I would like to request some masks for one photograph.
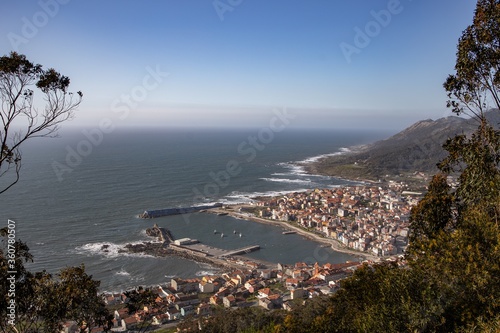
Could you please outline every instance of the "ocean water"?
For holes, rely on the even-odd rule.
[[[331,177],[307,174],[297,163],[314,161],[318,156],[339,153],[351,146],[370,142],[386,137],[387,133],[330,130],[286,130],[269,137],[262,136],[258,129],[233,130],[211,129],[129,129],[93,137],[93,144],[81,130],[63,132],[61,138],[32,140],[23,149],[23,168],[20,182],[0,197],[0,225],[7,226],[7,218],[16,221],[16,237],[27,242],[36,261],[28,266],[34,271],[46,270],[54,274],[63,267],[85,264],[87,272],[100,280],[102,290],[122,290],[138,285],[149,285],[166,282],[172,276],[191,277],[216,272],[213,267],[176,257],[158,258],[150,256],[118,253],[123,244],[150,240],[145,234],[145,229],[156,223],[171,230],[176,238],[189,237],[217,247],[233,249],[248,245],[259,244],[262,249],[247,256],[265,260],[290,264],[300,261],[315,262],[342,262],[357,258],[329,250],[299,235],[282,235],[282,228],[227,217],[203,213],[144,220],[136,217],[145,210],[184,206],[209,202],[248,202],[255,196],[276,194],[309,189],[348,185],[353,183]],[[223,238],[213,234],[214,228],[228,236]],[[108,245],[107,253],[102,250],[102,245]],[[234,230],[243,234],[241,238],[234,234]]]

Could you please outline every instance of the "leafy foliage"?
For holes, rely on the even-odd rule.
[[[444,85],[448,93],[448,105],[456,114],[471,113],[476,116],[479,126],[472,135],[457,135],[443,145],[448,155],[439,165],[440,173],[434,176],[428,187],[428,192],[411,213],[411,241],[406,257],[406,263],[385,263],[361,266],[351,277],[343,280],[341,288],[332,298],[319,297],[287,313],[283,311],[268,312],[258,308],[230,310],[220,310],[210,318],[187,320],[178,326],[184,331],[224,332],[499,332],[500,318],[500,134],[487,120],[484,112],[492,101],[500,110],[500,99],[497,92],[500,82],[500,0],[478,0],[473,24],[466,29],[459,41],[455,74],[449,76]],[[18,255],[15,265],[19,273],[16,284],[23,292],[19,308],[25,323],[35,323],[35,328],[53,332],[62,319],[74,318],[80,324],[97,325],[106,321],[107,315],[95,293],[99,284],[85,274],[83,266],[64,270],[54,279],[45,272],[33,274],[24,269],[24,262],[32,259],[25,244],[17,242]],[[0,59],[5,72],[40,74],[40,68],[22,61],[12,64],[9,59]],[[47,90],[55,89],[65,92],[68,82],[65,77],[47,71],[40,88]],[[7,269],[4,252],[1,252],[0,273],[2,281],[6,281]],[[447,183],[447,175],[459,173],[458,187],[454,189]],[[146,304],[151,301],[146,293],[132,304]],[[2,145],[2,155],[8,161],[11,148]],[[0,312],[5,311],[7,298],[0,298]],[[5,295],[7,286],[1,285],[0,295]],[[0,328],[7,329],[2,321]]]
[[[16,257],[14,269],[9,264],[7,253],[7,231],[4,227],[1,231],[2,245],[0,249],[0,305],[0,332],[53,332],[60,331],[62,323],[69,320],[75,321],[78,327],[83,329],[101,326],[109,327],[111,317],[106,308],[102,297],[98,295],[99,282],[92,279],[92,276],[86,275],[84,266],[63,268],[56,277],[44,271],[35,273],[29,272],[25,267],[25,263],[34,260],[26,244],[19,240],[14,243]],[[15,300],[16,322],[15,329],[8,323],[8,307],[10,300]],[[11,289],[8,278],[12,278],[16,288]],[[8,295],[15,290],[15,294]]]
[[[54,69],[44,70],[41,65],[32,63],[23,55],[13,52],[9,55],[0,57],[0,182],[0,193],[3,193],[18,182],[22,161],[21,146],[29,139],[37,137],[48,137],[55,136],[61,123],[71,118],[74,110],[78,107],[84,95],[79,91],[75,94],[67,91],[71,80],[66,76],[62,75]]]
[[[413,208],[411,213],[412,227],[410,238],[412,245],[416,240],[424,238],[429,239],[433,239],[438,232],[445,230],[450,229],[454,223],[452,210],[454,202],[454,198],[450,193],[450,187],[447,183],[446,175],[439,174],[434,176],[429,185],[429,190],[416,207]]]
[[[500,11],[500,3],[496,0],[478,0],[473,23],[463,32],[458,44],[456,66],[455,64],[456,73],[448,77],[444,84],[449,98],[447,106],[456,114],[466,113],[481,117],[483,112],[488,108],[489,103],[494,103],[495,107],[500,109],[500,99],[498,93],[500,82],[500,74],[498,70],[500,63]]]
[[[189,332],[221,333],[244,332],[252,333],[253,332],[274,332],[277,324],[283,321],[284,312],[280,311],[272,312],[268,312],[260,308],[248,308],[232,310],[219,309],[214,315],[209,318],[188,320],[178,325],[179,329]],[[199,330],[201,326],[201,331]]]
[[[382,263],[360,267],[350,278],[343,280],[341,289],[330,299],[321,299],[291,313],[272,327],[276,332],[498,332],[500,327],[500,136],[484,114],[491,102],[500,110],[498,91],[500,83],[500,0],[478,0],[473,24],[466,29],[459,41],[455,74],[449,76],[444,85],[449,95],[448,107],[458,114],[466,113],[474,115],[478,128],[471,134],[460,134],[446,141],[444,147],[448,155],[439,165],[440,172],[430,182],[427,194],[411,212],[411,242],[403,265]],[[448,185],[447,176],[459,174],[457,188]]]
[[[460,207],[464,207],[485,201],[489,204],[494,204],[500,190],[500,171],[498,167],[500,162],[500,134],[488,123],[481,120],[481,124],[476,132],[472,134],[470,138],[461,135],[449,140],[445,143],[444,148],[449,152],[449,156],[440,163],[440,168],[447,173],[454,172],[460,172],[459,181],[460,185],[457,191],[456,196]]]
[[[139,286],[138,290],[129,291],[125,292],[125,294],[129,300],[127,303],[128,314],[132,314],[139,310],[143,309],[145,306],[149,306],[155,303],[156,296],[150,288],[145,289]]]

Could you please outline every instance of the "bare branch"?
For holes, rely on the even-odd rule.
[[[53,69],[43,70],[40,65],[35,65],[27,60],[25,56],[13,52],[8,56],[0,57],[0,98],[1,102],[0,117],[2,124],[0,131],[0,177],[12,176],[7,185],[0,187],[0,194],[8,190],[19,181],[21,165],[21,155],[19,149],[23,143],[32,138],[43,137],[56,137],[60,125],[73,117],[73,113],[81,103],[82,95],[79,91],[77,95],[68,92],[70,80]],[[41,94],[40,98],[35,101],[35,94]],[[43,101],[44,105],[39,107],[38,100]]]

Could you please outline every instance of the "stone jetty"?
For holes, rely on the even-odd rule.
[[[198,212],[204,210],[216,208],[220,208],[224,205],[221,203],[217,203],[209,205],[202,205],[186,207],[174,208],[169,208],[154,210],[147,210],[138,217],[145,219],[152,218],[156,218],[160,217],[173,215],[186,214]]]
[[[125,247],[124,251],[135,253],[143,253],[158,256],[162,256],[175,255],[200,262],[209,263],[219,267],[241,268],[246,266],[245,262],[251,262],[261,267],[268,267],[270,263],[254,259],[249,260],[238,255],[247,254],[260,249],[260,245],[254,245],[232,250],[223,249],[203,244],[196,240],[188,238],[175,239],[171,232],[166,228],[157,226],[159,225],[154,223],[153,227],[146,229],[147,236],[157,238],[160,243],[148,242],[133,245],[129,244]]]

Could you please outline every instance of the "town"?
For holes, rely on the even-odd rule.
[[[257,213],[259,217],[268,219],[288,222],[325,237],[337,240],[347,248],[372,254],[381,257],[402,254],[408,244],[409,218],[411,207],[417,204],[421,193],[405,191],[406,184],[391,182],[386,186],[361,186],[330,189],[318,189],[309,192],[291,193],[281,197],[262,200],[257,203],[258,208]]]
[[[295,306],[301,306],[305,300],[323,295],[332,295],[339,287],[339,281],[348,276],[362,263],[358,262],[348,262],[339,264],[310,265],[305,263],[298,263],[294,265],[287,265],[277,264],[275,269],[237,270],[217,276],[204,276],[200,278],[184,279],[174,278],[162,285],[155,286],[147,290],[153,294],[153,302],[132,313],[125,305],[130,302],[130,294],[146,293],[144,289],[140,288],[127,292],[104,294],[106,304],[111,308],[115,308],[112,332],[122,332],[148,326],[154,328],[170,323],[175,323],[184,318],[196,316],[209,316],[218,307],[232,308],[258,306],[268,310],[277,309],[291,310]],[[94,333],[102,331],[95,328]]]
[[[290,310],[295,306],[299,306],[308,299],[323,295],[331,295],[339,288],[340,282],[362,264],[373,264],[371,259],[361,262],[348,262],[339,264],[297,263],[293,265],[277,264],[273,267],[262,268],[258,265],[242,267],[219,275],[188,279],[173,278],[165,284],[146,289],[154,295],[154,301],[131,314],[125,304],[130,302],[129,295],[146,292],[141,288],[127,292],[108,294],[104,295],[106,304],[114,310],[113,331],[119,332],[147,326],[152,328],[175,323],[184,318],[196,316],[208,316],[218,307],[231,308],[257,306],[267,309],[281,309]],[[339,242],[346,248],[369,254],[383,260],[398,260],[398,255],[402,255],[408,243],[409,219],[411,207],[417,203],[421,194],[407,191],[404,183],[390,182],[385,186],[375,185],[312,190],[307,192],[291,193],[279,197],[262,198],[251,206],[239,207],[235,213],[234,207],[220,207],[234,216],[253,215],[260,220],[269,220],[281,223],[292,230],[300,228],[303,233],[308,232]],[[230,261],[235,261],[234,257],[226,259]]]

